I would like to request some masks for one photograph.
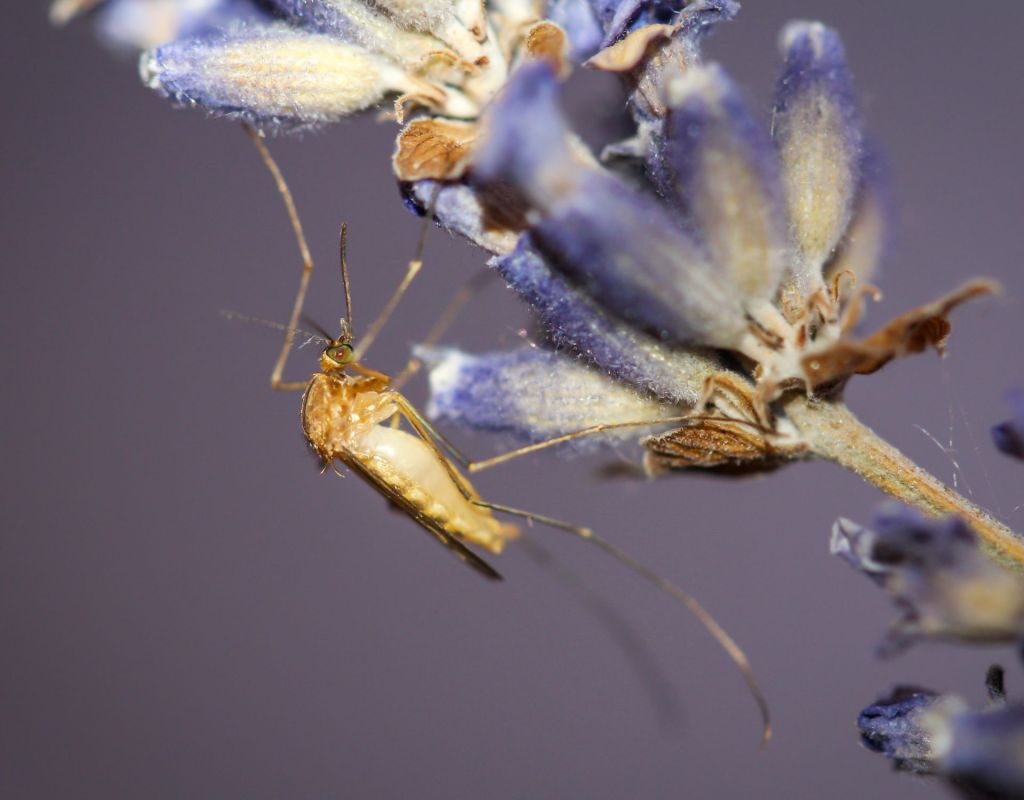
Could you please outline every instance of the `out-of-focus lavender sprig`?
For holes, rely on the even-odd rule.
[[[992,434],[993,440],[997,448],[1002,452],[1017,459],[1024,460],[1024,391],[1015,390],[1008,394],[1008,401],[1013,413],[1011,418],[992,427]]]
[[[881,646],[881,655],[894,655],[918,639],[935,638],[971,642],[1015,642],[1024,637],[1024,579],[985,556],[968,524],[955,517],[938,520],[928,518],[909,508],[889,504],[876,514],[869,529],[842,518],[833,525],[831,550],[886,590],[900,611]]]
[[[973,710],[960,696],[912,687],[898,687],[863,710],[858,717],[858,728],[865,746],[888,757],[897,770],[923,775],[935,775],[963,797],[978,800],[1016,800],[1024,795],[1024,705],[1006,699],[1002,689],[1002,668],[994,667],[989,670],[988,685],[991,700],[987,709]]]

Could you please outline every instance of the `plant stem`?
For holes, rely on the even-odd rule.
[[[984,510],[948,487],[934,476],[922,469],[857,419],[842,402],[812,401],[801,395],[794,395],[783,402],[785,413],[796,426],[815,455],[832,461],[852,471],[883,491],[931,516],[957,515],[969,523],[981,539],[986,549],[1000,561],[1024,572],[1024,539]]]

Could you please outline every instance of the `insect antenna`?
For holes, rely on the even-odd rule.
[[[323,339],[325,343],[330,343],[333,339],[330,333],[322,326],[308,315],[303,313],[300,319],[304,323],[316,331]]]
[[[294,334],[300,334],[310,341],[326,345],[331,343],[331,337],[321,327],[311,320],[303,318],[305,322],[318,331],[314,332],[297,327],[290,327],[283,323],[245,314],[234,310],[221,309],[219,313],[226,319],[232,321],[238,321],[260,325],[269,328]]]
[[[347,224],[343,222],[340,227],[339,240],[339,256],[345,301],[345,320],[349,335],[354,335],[354,329],[352,319],[352,306],[349,275],[347,260]]]

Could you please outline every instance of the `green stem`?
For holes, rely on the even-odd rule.
[[[986,511],[954,491],[920,467],[858,420],[842,402],[811,401],[799,394],[784,400],[783,407],[787,416],[796,426],[815,455],[832,461],[852,471],[891,496],[932,516],[957,515],[969,523],[982,540],[987,550],[1000,561],[1024,571],[1024,539]]]

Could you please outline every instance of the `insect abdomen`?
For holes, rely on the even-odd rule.
[[[514,526],[501,524],[488,509],[473,504],[464,497],[435,453],[419,438],[403,431],[378,425],[373,428],[362,441],[359,451],[351,453],[367,471],[391,487],[418,510],[441,525],[447,532],[479,545],[495,553],[501,552],[507,539],[515,533]]]

